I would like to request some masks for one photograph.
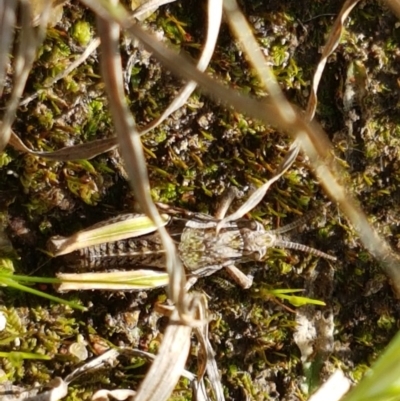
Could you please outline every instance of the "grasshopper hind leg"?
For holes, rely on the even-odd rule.
[[[230,265],[225,267],[225,269],[229,275],[238,285],[244,289],[247,289],[251,287],[253,282],[253,276],[244,274],[243,272],[234,265]]]

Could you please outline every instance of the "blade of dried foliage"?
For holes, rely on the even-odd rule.
[[[2,96],[5,83],[5,79],[7,71],[9,67],[10,60],[9,57],[9,50],[11,46],[13,40],[14,34],[14,29],[16,18],[16,8],[18,4],[16,0],[2,0],[0,3],[0,97]]]
[[[202,296],[201,301],[204,305],[199,312],[203,314],[198,319],[206,323],[194,328],[195,334],[201,346],[198,355],[198,360],[197,381],[199,384],[194,399],[199,400],[203,397],[204,399],[205,390],[204,375],[207,370],[207,375],[216,400],[221,401],[225,400],[220,376],[217,364],[215,358],[215,353],[209,340],[208,331],[208,318],[207,314],[208,308],[206,297]]]
[[[110,349],[105,352],[99,356],[95,358],[81,366],[77,368],[72,372],[64,379],[67,384],[71,384],[70,383],[89,371],[97,369],[101,367],[106,364],[111,365],[113,364],[120,353],[117,349]]]
[[[45,36],[47,24],[51,9],[51,3],[47,2],[39,19],[39,28],[35,29],[32,24],[32,12],[29,0],[20,0],[20,15],[21,25],[18,48],[14,64],[14,81],[11,96],[6,105],[6,110],[0,126],[0,149],[3,150],[7,144],[9,140],[11,132],[11,127],[14,121],[19,102],[21,97],[35,57],[37,48],[42,42]]]
[[[56,151],[33,151],[28,148],[14,132],[11,132],[10,140],[8,144],[17,150],[24,153],[28,153],[35,156],[57,161],[70,161],[83,159],[90,160],[98,155],[114,149],[118,146],[117,138],[115,137],[96,140],[90,142],[68,147],[62,148]]]
[[[310,122],[314,118],[318,100],[317,96],[317,92],[320,80],[328,58],[335,50],[339,44],[341,35],[343,31],[345,21],[352,10],[360,0],[346,0],[334,23],[322,52],[321,58],[314,73],[310,95],[306,110],[306,117]]]
[[[153,221],[158,228],[166,254],[166,268],[170,278],[169,293],[170,298],[176,305],[181,314],[185,314],[185,290],[186,278],[182,264],[177,254],[175,245],[165,229],[160,215],[150,196],[150,186],[148,178],[146,163],[139,133],[136,128],[135,122],[125,102],[122,78],[123,74],[119,50],[119,25],[110,21],[110,19],[98,17],[98,25],[102,46],[102,56],[101,61],[102,73],[108,95],[110,99],[110,109],[128,176],[135,195],[142,209]]]
[[[171,317],[158,353],[145,378],[140,385],[136,394],[135,401],[165,401],[169,398],[181,375],[189,353],[192,328],[180,320],[180,314],[176,308],[172,313]],[[201,305],[198,301],[198,297],[195,293],[192,297],[192,308],[193,314],[192,318],[196,318],[197,312]]]
[[[100,44],[100,38],[95,38],[89,43],[83,53],[65,69],[59,73],[48,82],[46,82],[44,89],[41,89],[35,93],[25,98],[21,101],[19,105],[20,107],[25,106],[38,97],[40,93],[41,93],[52,86],[57,82],[62,79],[66,77],[75,69],[87,59]]]
[[[222,18],[222,0],[208,0],[208,24],[206,41],[201,55],[196,67],[199,71],[204,72],[209,64],[215,49]],[[140,130],[141,135],[145,134],[159,125],[172,113],[182,107],[198,85],[193,81],[189,81],[180,91],[173,101],[161,115],[144,128]]]
[[[343,371],[338,370],[333,373],[323,385],[319,388],[317,392],[310,397],[309,401],[338,401],[347,393],[350,388],[351,384],[350,380],[344,375]]]
[[[264,197],[270,186],[282,176],[291,166],[295,160],[298,154],[299,149],[296,143],[293,143],[286,156],[278,168],[275,176],[269,180],[254,192],[244,204],[236,211],[232,214],[226,217],[219,222],[217,226],[217,233],[227,222],[234,221],[239,219],[252,210]]]
[[[147,216],[139,214],[122,214],[118,216],[99,223],[82,230],[68,237],[58,236],[51,237],[47,244],[47,249],[53,257],[67,254],[80,249],[95,245],[98,245],[108,241],[117,241],[129,238],[137,237],[151,233],[155,231],[156,227],[153,223]],[[164,227],[170,220],[170,216],[166,214],[161,214],[162,223]]]

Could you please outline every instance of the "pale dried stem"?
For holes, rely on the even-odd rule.
[[[16,112],[28,77],[36,54],[36,50],[44,38],[51,7],[51,3],[47,2],[40,17],[38,30],[34,29],[31,22],[32,16],[30,2],[26,0],[20,0],[21,20],[21,30],[18,49],[14,65],[14,81],[13,90],[10,98],[6,106],[6,111],[0,126],[0,149],[4,149],[8,142],[11,134],[11,127],[15,119]]]
[[[55,151],[34,151],[28,148],[12,130],[10,139],[8,144],[17,150],[23,153],[28,153],[35,156],[57,161],[69,161],[87,159],[85,160],[90,160],[98,155],[114,149],[118,146],[118,141],[116,137],[101,139],[73,146],[65,147]]]
[[[157,356],[138,389],[136,394],[135,401],[165,401],[168,399],[176,385],[183,370],[189,353],[192,328],[184,324],[179,323],[179,314],[175,308],[166,331]]]
[[[351,11],[360,0],[346,0],[334,23],[322,52],[321,58],[314,74],[311,89],[311,91],[306,110],[306,119],[310,121],[314,118],[318,100],[317,95],[318,88],[322,75],[324,69],[329,56],[335,51],[340,41],[341,34],[344,28],[344,23]]]
[[[1,0],[0,3],[0,97],[2,96],[5,83],[5,79],[9,65],[10,60],[9,57],[9,52],[12,42],[14,34],[14,29],[16,18],[16,8],[18,4],[16,0]]]
[[[222,0],[208,0],[208,24],[206,41],[201,55],[197,65],[197,70],[204,72],[208,66],[214,52],[217,40],[222,17]],[[192,81],[184,86],[172,102],[159,117],[140,130],[141,135],[145,134],[159,125],[170,115],[184,105],[197,86],[196,82]]]
[[[386,0],[385,2],[391,9],[396,16],[400,19],[400,1],[398,0]]]
[[[170,278],[169,295],[172,301],[177,304],[177,308],[183,316],[185,309],[185,285],[186,281],[183,266],[177,254],[174,243],[163,226],[163,222],[159,213],[150,196],[150,186],[148,178],[146,163],[139,134],[132,116],[125,102],[122,78],[123,74],[119,51],[119,25],[108,20],[98,17],[98,25],[102,46],[102,74],[110,100],[110,109],[125,165],[135,195],[143,211],[153,220],[159,231],[166,254],[166,268]]]
[[[40,93],[41,93],[48,88],[52,86],[60,80],[66,77],[75,69],[85,61],[94,51],[100,44],[100,38],[95,38],[89,43],[83,53],[75,60],[64,70],[51,79],[50,81],[46,82],[45,89],[40,89],[42,90],[36,92],[22,100],[19,105],[20,107],[25,106],[38,97]]]

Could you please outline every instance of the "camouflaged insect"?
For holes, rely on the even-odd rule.
[[[242,218],[235,221],[226,222],[216,230],[220,221],[208,215],[191,213],[177,208],[171,208],[163,205],[163,209],[173,216],[164,215],[166,227],[171,236],[175,240],[180,258],[189,276],[195,278],[210,275],[223,268],[227,268],[228,272],[242,286],[246,288],[251,285],[251,281],[235,267],[236,264],[263,260],[269,248],[274,247],[282,247],[296,249],[306,252],[331,260],[337,260],[332,256],[304,245],[287,241],[280,234],[291,229],[299,223],[292,224],[277,230],[270,231],[266,230],[261,223]],[[67,253],[71,249],[72,252],[64,256],[64,264],[68,265],[81,272],[90,270],[94,271],[105,270],[142,268],[151,269],[161,269],[165,267],[166,259],[161,239],[154,226],[149,220],[149,227],[146,231],[141,230],[127,234],[128,237],[111,242],[99,242],[90,246],[83,246],[86,242],[79,245],[75,251],[72,247],[67,250],[57,251],[57,242],[72,243],[71,238],[53,237],[49,243],[54,256]],[[86,238],[96,230],[115,224],[115,219],[110,219],[75,234],[75,239],[82,235]],[[132,223],[141,219],[148,219],[143,215],[125,215],[130,217]],[[123,217],[118,217],[117,221],[123,221]]]
[[[268,249],[275,246],[302,250],[330,260],[337,260],[332,256],[304,245],[288,241],[280,235],[299,224],[293,224],[274,231],[265,230],[261,223],[242,218],[263,199],[270,186],[288,170],[295,160],[299,151],[299,145],[294,142],[279,166],[275,175],[252,193],[248,199],[232,214],[225,216],[232,202],[238,196],[238,190],[231,188],[214,217],[208,215],[192,213],[185,210],[158,204],[159,209],[164,212],[161,216],[164,225],[176,243],[179,256],[189,277],[188,287],[199,277],[210,275],[224,267],[235,281],[244,288],[252,286],[252,277],[241,272],[235,265],[239,263],[263,260]],[[66,274],[57,275],[63,282],[59,289],[63,290],[78,289],[146,289],[169,284],[169,278],[166,272],[160,273],[166,262],[166,257],[157,228],[149,218],[143,215],[128,214],[103,222],[77,233],[69,238],[57,237],[50,239],[48,250],[54,256],[71,254],[65,262],[79,269],[125,269],[126,272]]]

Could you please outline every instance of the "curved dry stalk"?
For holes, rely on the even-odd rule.
[[[291,166],[295,160],[299,152],[299,148],[296,143],[293,143],[288,153],[283,161],[279,167],[278,166],[278,171],[274,177],[269,180],[255,191],[249,198],[237,211],[221,220],[217,226],[217,232],[227,223],[241,218],[247,213],[251,211],[264,197],[270,186],[282,176]]]
[[[102,73],[108,95],[110,99],[110,109],[127,172],[130,179],[130,183],[142,209],[152,220],[157,227],[166,253],[166,269],[170,277],[169,294],[170,298],[177,306],[178,310],[183,317],[185,313],[186,293],[185,289],[186,281],[185,273],[174,244],[163,225],[163,221],[150,195],[150,186],[145,159],[139,133],[136,128],[135,122],[126,104],[122,80],[123,74],[121,61],[119,53],[119,25],[106,19],[98,17],[98,25],[102,46],[102,54],[101,63]]]
[[[169,398],[181,375],[189,353],[192,328],[180,320],[180,315],[177,309],[174,309],[171,315],[170,320],[158,353],[146,376],[139,386],[135,397],[135,401],[165,401]],[[187,297],[191,298],[192,308],[189,307],[192,319],[196,319],[203,305],[196,294]]]
[[[41,89],[29,96],[23,99],[19,104],[20,107],[25,106],[38,97],[40,93],[54,85],[58,81],[66,77],[75,69],[87,59],[100,44],[100,38],[95,38],[89,43],[83,53],[75,60],[65,69],[59,73],[49,81],[47,82],[43,89]]]
[[[222,0],[208,0],[208,24],[206,41],[201,55],[196,67],[199,71],[204,72],[209,64],[215,49],[222,18]],[[140,134],[143,135],[156,127],[164,121],[170,115],[184,105],[197,86],[197,82],[191,81],[184,86],[172,102],[160,116],[145,127],[140,130]]]
[[[20,0],[21,22],[21,30],[18,49],[14,65],[14,81],[13,90],[10,98],[6,106],[6,111],[3,117],[0,127],[0,150],[4,149],[8,142],[11,134],[11,127],[14,121],[20,98],[21,97],[36,54],[36,49],[44,39],[48,20],[50,15],[51,7],[51,2],[46,2],[45,6],[39,19],[39,26],[38,30],[34,29],[32,22],[32,12],[30,2],[26,0]]]
[[[11,46],[14,34],[14,29],[16,18],[16,8],[18,4],[16,0],[4,0],[0,2],[0,97],[2,96],[5,83],[5,79],[8,66],[10,61],[9,58],[9,50]]]
[[[204,391],[204,382],[203,378],[205,373],[206,372],[216,400],[219,401],[224,401],[225,399],[218,367],[215,358],[215,353],[210,342],[208,334],[208,322],[194,329],[195,334],[199,342],[201,347],[198,354],[198,362],[197,381],[199,384],[195,397],[198,400]],[[199,320],[207,322],[208,318],[207,313],[208,309],[207,300],[203,294],[200,299],[201,303],[201,307],[199,310],[200,315]]]
[[[306,110],[306,117],[310,122],[314,118],[318,100],[317,95],[318,88],[320,80],[328,58],[335,50],[339,44],[341,35],[344,28],[344,23],[351,11],[360,0],[346,0],[332,27],[328,38],[322,52],[321,58],[314,74],[311,89],[311,91]]]
[[[165,272],[146,269],[135,269],[134,270],[107,272],[79,273],[58,273],[57,278],[62,280],[61,284],[56,285],[57,291],[62,293],[70,291],[93,290],[120,291],[128,291],[149,290],[160,287],[164,287],[168,285],[168,276]]]
[[[116,137],[101,139],[81,144],[62,148],[55,151],[34,151],[28,148],[16,134],[12,130],[8,145],[21,152],[30,154],[35,156],[57,161],[69,161],[85,159],[89,160],[101,154],[114,149],[119,145]]]

